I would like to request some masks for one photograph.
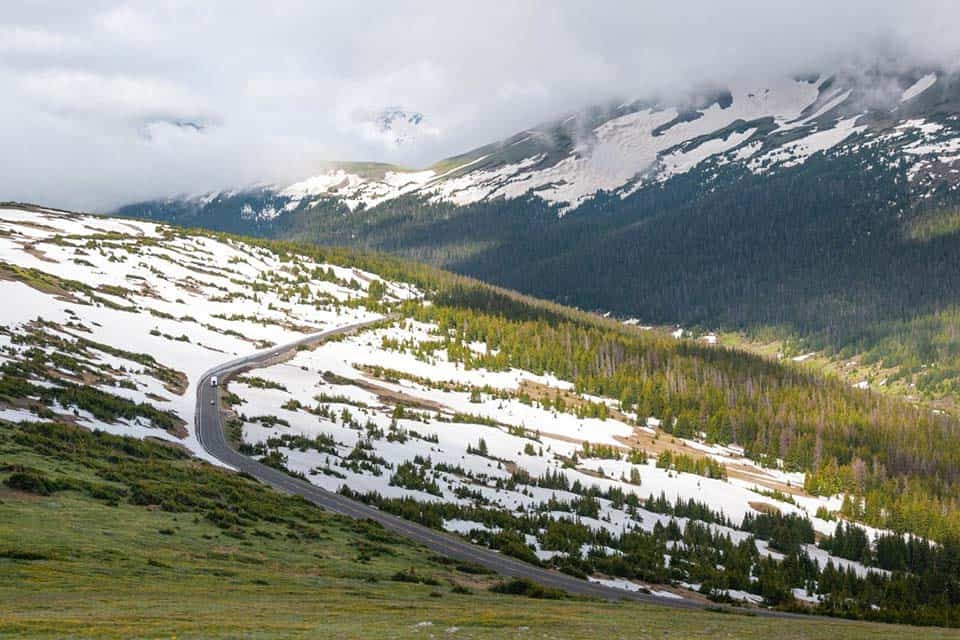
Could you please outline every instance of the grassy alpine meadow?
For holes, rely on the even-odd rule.
[[[86,431],[66,424],[0,424],[0,637],[69,638],[103,637],[112,638],[428,638],[534,638],[770,638],[916,638],[960,638],[960,632],[852,622],[823,618],[785,622],[756,616],[573,599],[543,599],[491,593],[500,580],[478,567],[446,561],[372,524],[329,515],[296,498],[282,496],[248,478],[199,462],[171,445]]]

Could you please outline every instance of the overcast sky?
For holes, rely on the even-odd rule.
[[[679,93],[692,86],[735,78],[830,68],[882,58],[909,64],[954,64],[960,55],[960,4],[949,0],[810,0],[799,2],[712,0],[673,2],[470,1],[186,1],[115,2],[91,0],[54,2],[3,0],[0,31],[0,200],[15,199],[71,208],[104,210],[133,200],[264,182],[287,182],[310,175],[323,160],[379,160],[417,167],[508,135],[577,108],[617,98]],[[398,144],[370,122],[377,113],[395,105],[425,115],[414,142]]]

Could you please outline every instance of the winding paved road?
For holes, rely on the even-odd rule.
[[[326,510],[353,518],[374,520],[389,530],[418,543],[441,555],[458,560],[474,562],[502,575],[529,578],[543,585],[558,588],[572,594],[611,600],[629,600],[664,606],[687,609],[703,609],[703,604],[694,601],[660,597],[640,592],[633,592],[607,587],[557,572],[543,569],[483,547],[475,545],[459,537],[414,523],[316,486],[270,467],[239,453],[227,443],[219,410],[218,387],[211,386],[210,377],[215,376],[222,380],[231,374],[266,363],[302,345],[316,343],[335,336],[352,333],[383,320],[355,324],[308,336],[293,342],[230,361],[206,372],[200,379],[197,390],[196,428],[199,441],[210,455],[229,466],[246,473],[282,492],[298,495]],[[752,613],[782,617],[795,617],[791,614],[759,609],[750,609]]]

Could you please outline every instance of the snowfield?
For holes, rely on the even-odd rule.
[[[935,84],[937,80],[937,73],[928,73],[918,80],[904,91],[901,96],[901,102],[911,100],[924,92]]]
[[[199,456],[205,456],[192,431],[195,406],[195,381],[202,372],[232,357],[333,327],[377,317],[362,306],[343,306],[364,297],[370,282],[380,281],[379,276],[293,257],[288,260],[267,250],[226,240],[183,235],[152,223],[9,208],[0,210],[0,261],[45,274],[50,283],[32,286],[7,274],[0,282],[0,294],[7,301],[3,315],[3,361],[16,360],[30,344],[11,342],[11,338],[30,333],[52,340],[83,340],[122,348],[131,355],[116,355],[92,347],[83,359],[88,384],[136,402],[147,402],[178,417],[185,431],[178,436],[143,422],[107,422],[76,415],[78,423],[120,434],[175,439]],[[170,388],[133,357],[145,355],[184,378],[180,388]],[[418,296],[416,290],[404,284],[385,283],[388,297],[399,300]],[[300,274],[322,272],[322,277],[301,282]],[[49,356],[58,352],[57,347],[40,346]]]

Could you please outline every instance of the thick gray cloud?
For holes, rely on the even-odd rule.
[[[284,182],[310,175],[324,159],[378,160],[419,167],[575,109],[621,97],[679,94],[693,87],[740,77],[837,68],[854,63],[936,64],[953,66],[960,56],[960,6],[949,0],[764,2],[695,0],[680,2],[584,2],[536,0],[512,2],[389,1],[344,2],[124,1],[5,2],[0,22],[0,199],[21,199],[68,207],[102,209],[135,199],[271,181]],[[414,142],[399,144],[371,121],[378,112],[395,105],[426,115]]]

